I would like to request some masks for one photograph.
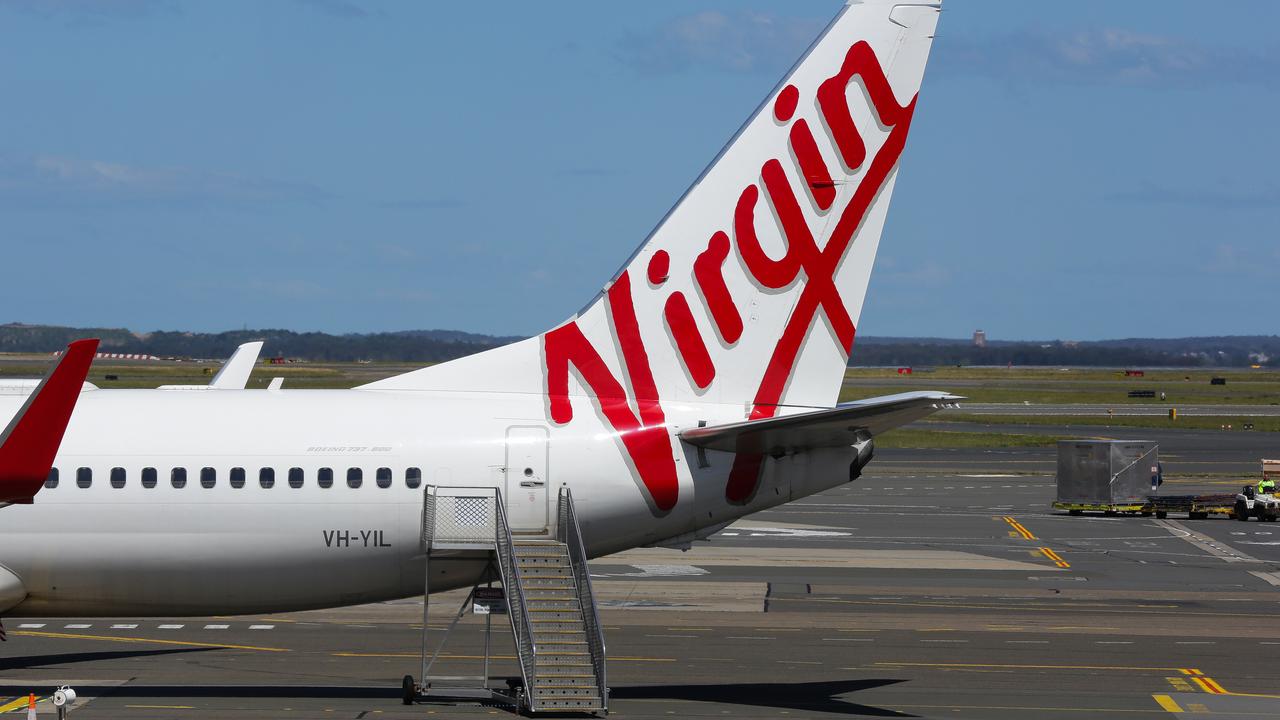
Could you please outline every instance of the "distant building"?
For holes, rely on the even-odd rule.
[[[974,331],[972,339],[972,346],[979,348],[985,348],[987,345],[987,337],[984,330],[979,329]]]

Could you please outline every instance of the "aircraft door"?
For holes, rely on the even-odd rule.
[[[549,436],[548,429],[543,426],[510,426],[506,435],[506,479],[504,493],[509,524],[513,533],[532,534],[544,533],[548,526],[548,470]]]

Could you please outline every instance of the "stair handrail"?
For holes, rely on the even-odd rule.
[[[557,526],[558,540],[566,545],[577,588],[584,621],[585,634],[591,650],[593,668],[595,672],[602,711],[608,712],[608,694],[605,640],[592,587],[587,555],[569,486],[562,486],[559,495]]]
[[[538,699],[529,680],[535,676],[533,664],[537,651],[519,572],[514,557],[514,542],[507,519],[500,489],[494,487],[496,516],[495,543],[502,579],[507,597],[508,611],[518,655],[526,701],[531,709]]]

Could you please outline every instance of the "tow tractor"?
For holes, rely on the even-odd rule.
[[[1280,514],[1280,499],[1274,492],[1270,494],[1258,493],[1256,487],[1252,485],[1245,485],[1236,497],[1234,507],[1234,516],[1237,520],[1246,521],[1250,516],[1254,516],[1260,521],[1274,522]],[[1262,459],[1262,474],[1264,482],[1280,479],[1280,460]]]
[[[1251,516],[1256,518],[1260,521],[1275,522],[1280,514],[1280,499],[1271,494],[1259,494],[1254,485],[1245,485],[1240,493],[1236,495],[1234,507],[1234,518],[1240,521],[1247,521]]]

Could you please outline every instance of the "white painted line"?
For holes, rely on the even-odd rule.
[[[727,639],[754,640],[776,640],[776,637],[754,636],[728,636]]]
[[[1191,529],[1176,520],[1156,520],[1155,524],[1162,527],[1171,534],[1184,540],[1207,553],[1225,562],[1261,563],[1262,561],[1241,552],[1209,536]]]
[[[778,660],[774,662],[785,664],[801,664],[820,665],[823,664],[819,661],[810,661],[788,660]]]
[[[251,625],[247,628],[250,630],[270,630],[274,629],[275,625]]]
[[[1104,645],[1130,645],[1135,643],[1130,641],[1096,641],[1095,644]]]
[[[167,630],[171,630],[182,629],[184,626],[184,624],[162,624],[158,625],[158,629]]]
[[[45,627],[45,623],[25,623],[18,626],[21,629],[37,629]]]
[[[925,639],[920,641],[924,643],[968,643],[968,640],[939,639]]]
[[[1009,644],[1047,644],[1050,642],[1046,640],[1010,640],[1005,642]]]
[[[1214,641],[1178,641],[1174,644],[1183,645],[1213,645],[1217,643]]]
[[[837,641],[860,642],[870,642],[874,641],[874,638],[822,638],[823,641]]]
[[[695,638],[699,637],[698,635],[682,634],[646,634],[645,637],[658,638]]]
[[[63,626],[66,629],[87,629],[93,626],[90,624],[67,624]]]
[[[229,628],[229,625],[223,624],[210,624],[204,626],[204,629],[209,630],[224,630]]]
[[[110,629],[135,629],[139,626],[136,624],[113,624]]]
[[[1251,575],[1263,580],[1273,586],[1280,586],[1280,574],[1272,572],[1253,571],[1249,571]]]

